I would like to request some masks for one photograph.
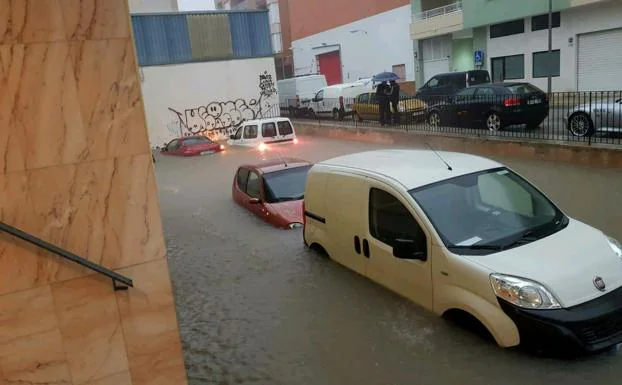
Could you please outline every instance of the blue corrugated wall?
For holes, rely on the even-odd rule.
[[[186,63],[190,62],[261,57],[271,56],[272,52],[268,14],[267,12],[232,12],[223,14],[228,16],[228,25],[220,23],[204,30],[214,34],[215,36],[203,36],[206,44],[197,44],[196,37],[193,37],[195,43],[191,45],[188,16],[200,14],[196,12],[187,14],[183,13],[171,14],[132,14],[132,23],[139,66],[148,66]],[[193,46],[200,47],[212,46],[216,35],[216,39],[230,40],[232,47],[232,52],[227,57],[223,57],[222,49],[214,52],[212,57],[209,52],[193,52]],[[215,13],[206,13],[207,16]],[[211,19],[206,17],[206,21]]]

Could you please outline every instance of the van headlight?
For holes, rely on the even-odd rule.
[[[608,242],[611,248],[618,257],[622,259],[622,245],[615,239],[611,237],[607,237]]]
[[[499,274],[491,274],[490,279],[493,290],[496,296],[521,308],[536,309],[553,309],[562,308],[558,300],[542,285],[536,282],[521,278]]]
[[[295,223],[291,223],[288,225],[289,229],[295,229],[300,228],[304,225],[303,224],[298,222],[293,222]]]

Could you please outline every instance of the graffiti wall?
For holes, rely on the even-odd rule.
[[[215,140],[223,140],[235,131],[239,124],[245,121],[267,117],[278,116],[279,112],[274,63],[272,58],[196,63],[172,66],[143,68],[144,75],[143,92],[151,145],[160,146],[177,137],[201,134]]]

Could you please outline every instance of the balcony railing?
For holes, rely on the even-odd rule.
[[[448,14],[461,11],[463,10],[462,1],[459,1],[454,3],[441,7],[436,8],[421,12],[413,15],[413,20],[417,21],[418,20],[423,20]]]

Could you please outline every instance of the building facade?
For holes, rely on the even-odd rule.
[[[547,88],[548,75],[552,75],[552,91],[577,91],[622,90],[622,6],[622,2],[615,0],[553,0],[552,53],[548,54],[548,0],[528,0],[519,2],[512,0],[475,0],[460,2],[449,0],[412,0],[413,14],[410,36],[414,41],[416,78],[422,84],[438,73],[480,68],[489,70],[494,81],[528,81],[543,89]]]
[[[403,81],[413,81],[415,77],[414,67],[413,44],[409,37],[409,27],[411,20],[410,0],[345,0],[339,1],[319,0],[314,2],[298,1],[289,1],[289,15],[294,63],[294,74],[301,75],[320,73],[326,76],[328,84],[336,84],[370,77],[379,72],[392,71],[400,75]]]
[[[241,122],[261,117],[278,115],[278,98],[275,85],[276,77],[270,37],[268,15],[266,11],[230,11],[226,12],[185,12],[141,15],[137,14],[131,15],[140,72],[150,142],[152,146],[160,146],[177,137],[200,134],[215,140],[226,139]]]

